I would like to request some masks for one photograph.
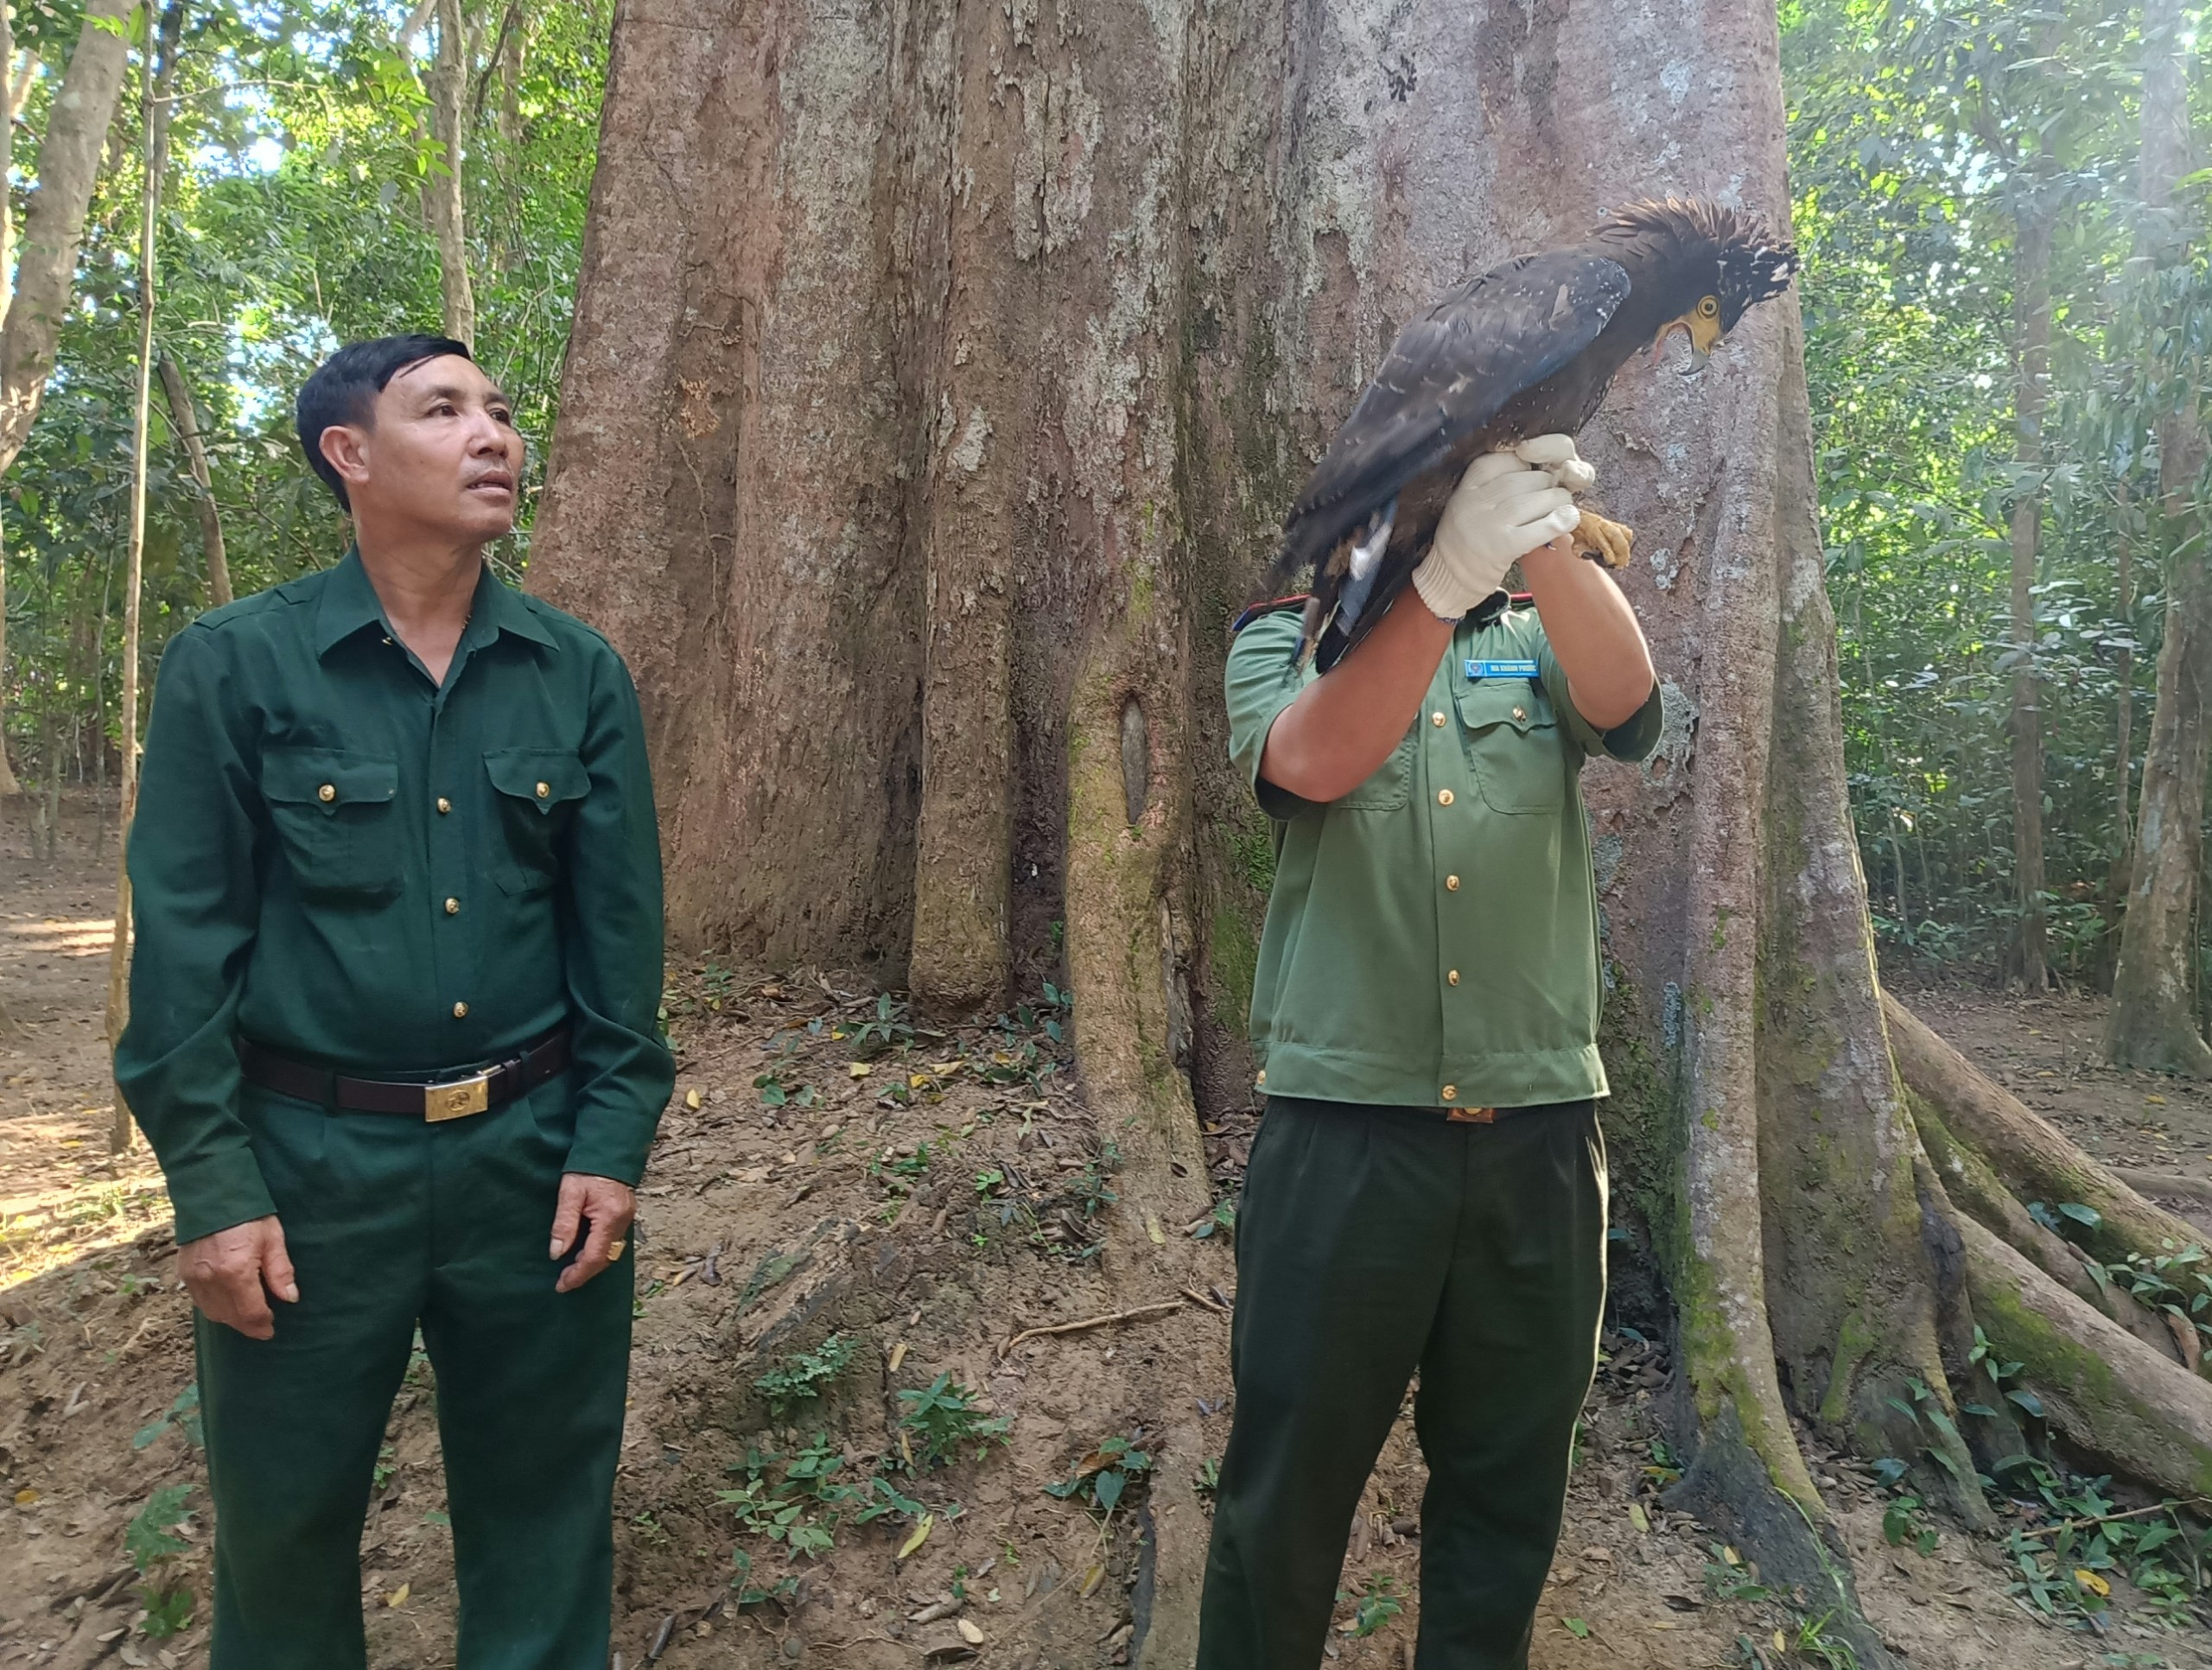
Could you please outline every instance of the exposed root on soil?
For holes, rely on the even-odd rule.
[[[2013,1194],[2020,1198],[2083,1204],[2098,1213],[2100,1222],[2086,1233],[2093,1248],[2108,1259],[2158,1252],[2166,1242],[2177,1248],[2203,1241],[2196,1227],[2145,1198],[1982,1073],[1887,992],[1883,1009],[1892,1055],[1906,1086],[1935,1109],[1955,1138],[1975,1149]]]

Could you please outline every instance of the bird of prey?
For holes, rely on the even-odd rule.
[[[1647,345],[1657,364],[1677,328],[1688,338],[1691,375],[1749,308],[1785,291],[1799,264],[1795,247],[1774,241],[1758,218],[1704,201],[1637,202],[1608,217],[1581,244],[1514,259],[1454,289],[1406,327],[1293,505],[1273,574],[1282,581],[1311,562],[1315,571],[1297,655],[1325,670],[1371,627],[1427,552],[1448,498],[1472,458],[1539,435],[1576,433],[1600,408],[1615,372]],[[1584,511],[1575,547],[1614,568],[1628,562],[1630,530]],[[1552,467],[1560,485],[1578,491],[1592,483],[1587,467],[1570,459]]]

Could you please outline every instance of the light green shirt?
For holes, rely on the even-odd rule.
[[[1584,759],[1600,752],[1631,761],[1649,755],[1660,736],[1658,690],[1625,724],[1600,733],[1576,711],[1535,609],[1501,607],[1503,594],[1461,622],[1408,733],[1370,778],[1332,803],[1307,803],[1259,777],[1265,740],[1275,719],[1316,676],[1293,665],[1300,615],[1290,608],[1253,618],[1235,637],[1225,672],[1231,756],[1274,824],[1277,864],[1258,960],[1250,1025],[1262,1086],[1270,1094],[1368,1104],[1514,1108],[1602,1096],[1609,1092],[1596,1044],[1601,988],[1592,847],[1578,779]],[[1535,663],[1534,676],[1509,670],[1515,663]]]

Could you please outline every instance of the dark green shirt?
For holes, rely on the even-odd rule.
[[[1236,634],[1225,671],[1231,754],[1274,825],[1278,861],[1257,965],[1250,1025],[1263,1088],[1271,1094],[1359,1103],[1518,1108],[1606,1095],[1596,1042],[1601,986],[1592,852],[1578,776],[1591,754],[1640,760],[1656,745],[1661,717],[1658,691],[1624,725],[1600,733],[1575,710],[1535,611],[1491,605],[1462,620],[1408,733],[1368,781],[1327,805],[1305,802],[1259,777],[1266,737],[1275,719],[1316,676],[1292,665],[1300,618],[1294,609],[1262,615]]]
[[[136,935],[130,1020],[117,1052],[116,1079],[165,1170],[181,1241],[273,1211],[238,1108],[241,1081],[233,1037],[365,1077],[437,1074],[493,1062],[566,1023],[573,1027],[577,1124],[567,1168],[635,1183],[674,1079],[672,1058],[658,1030],[664,923],[656,821],[639,702],[623,662],[598,632],[485,574],[442,687],[395,638],[357,555],[337,565],[207,614],[173,638],[162,660],[129,855]]]

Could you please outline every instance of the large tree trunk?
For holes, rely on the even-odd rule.
[[[2012,779],[2015,907],[2019,914],[2007,962],[2012,976],[2033,992],[2048,985],[2041,713],[2032,589],[2037,577],[2043,509],[2044,417],[2048,398],[2051,312],[2050,263],[2055,220],[2050,210],[2038,203],[2021,207],[2016,219],[2014,273],[2015,335],[2015,461],[2024,478],[2033,478],[2016,498],[2011,515],[2010,625],[2013,670],[2009,721]]]
[[[1776,15],[1753,0],[1659,0],[1656,10],[1193,0],[956,7],[911,0],[780,12],[747,0],[623,0],[533,584],[611,632],[639,677],[657,764],[675,943],[867,968],[944,1003],[992,1001],[1052,968],[1062,923],[1079,1060],[1099,1128],[1125,1149],[1126,1262],[1173,1265],[1176,1225],[1205,1204],[1192,1108],[1250,1094],[1242,1034],[1268,854],[1265,825],[1225,766],[1219,682],[1229,618],[1255,587],[1296,485],[1406,317],[1446,286],[1512,253],[1575,238],[1605,209],[1645,194],[1697,193],[1786,214]],[[1871,1667],[1890,1660],[1853,1606],[1851,1573],[1796,1436],[1801,1420],[1879,1454],[1919,1455],[1931,1440],[1971,1480],[1965,1441],[1910,1430],[1891,1400],[1919,1380],[1948,1419],[1973,1324],[1962,1230],[1916,1136],[1889,1050],[1843,772],[1834,623],[1823,589],[1799,323],[1788,302],[1751,314],[1700,384],[1638,365],[1582,439],[1643,556],[1625,577],[1665,679],[1666,734],[1650,763],[1586,772],[1606,916],[1617,1203],[1646,1236],[1677,1301],[1688,1494],[1828,1610]],[[1189,1541],[1160,1547],[1161,1597],[1141,1660],[1186,1662]]]
[[[2133,870],[2104,1042],[2108,1057],[2116,1064],[2212,1076],[2212,1051],[2197,1031],[2192,1001],[2193,921],[2203,840],[2202,815],[2209,747],[2207,705],[2212,683],[2212,584],[2200,537],[2203,522],[2196,493],[2208,446],[2190,400],[2158,424],[2159,471],[2169,566],[2164,633],[2158,662],[2156,694],[2137,815]],[[2187,86],[2181,53],[2179,0],[2146,0],[2139,191],[2144,216],[2138,249],[2154,269],[2185,260],[2192,234],[2175,194],[2191,162]],[[2171,365],[2157,365],[2153,382],[2165,382],[2179,373]]]
[[[22,243],[0,332],[0,474],[5,474],[22,449],[42,398],[73,283],[76,257],[109,124],[116,110],[128,54],[127,38],[117,26],[135,10],[138,0],[86,0],[85,21],[41,137],[39,173],[22,231]],[[5,704],[5,575],[3,550],[0,550],[0,716]],[[0,205],[0,283],[3,283],[14,228],[11,215]],[[0,740],[0,796],[17,791]],[[10,86],[5,122],[10,137],[22,94]],[[0,180],[4,180],[10,148],[0,143]],[[0,56],[0,68],[12,67],[12,49]]]

